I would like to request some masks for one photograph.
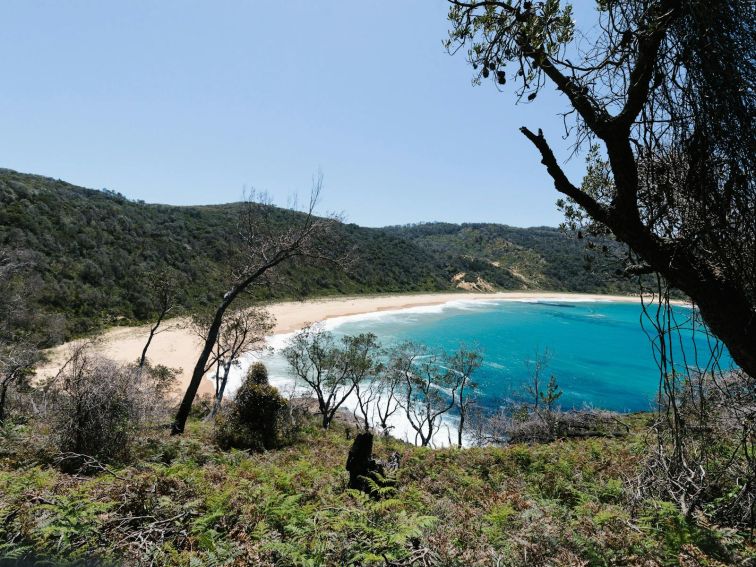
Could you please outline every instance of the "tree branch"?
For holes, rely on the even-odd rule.
[[[575,109],[585,121],[586,125],[601,139],[606,137],[610,118],[606,110],[600,107],[589,95],[587,89],[583,88],[571,78],[563,74],[555,65],[543,50],[534,49],[528,45],[522,45],[523,54],[530,59],[552,80],[558,89],[566,95]]]
[[[671,22],[676,18],[680,11],[680,0],[661,0],[649,9],[648,24],[644,30],[639,30],[638,56],[634,66],[630,73],[625,105],[618,115],[611,120],[612,126],[617,126],[625,130],[629,129],[647,101],[653,71],[656,65],[658,50]]]
[[[608,211],[590,196],[573,185],[559,165],[540,128],[537,135],[524,126],[519,129],[535,146],[541,154],[542,158],[541,163],[545,165],[554,182],[555,188],[561,193],[565,194],[586,210],[594,219],[600,222],[606,222],[608,218]]]

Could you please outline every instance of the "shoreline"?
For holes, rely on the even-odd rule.
[[[554,300],[581,302],[640,302],[640,296],[631,296],[538,291],[530,292],[513,291],[489,293],[477,292],[453,292],[371,295],[320,298],[301,301],[288,301],[269,304],[267,308],[277,321],[270,336],[295,332],[307,324],[330,319],[440,305],[456,301],[500,300],[523,301]],[[201,349],[201,341],[191,333],[186,324],[187,318],[181,317],[168,320],[154,338],[147,356],[153,363],[181,369],[176,389],[184,391],[190,378],[192,369]],[[110,328],[95,338],[94,347],[95,352],[119,362],[129,362],[137,360],[145,343],[149,330],[150,324],[137,326]],[[72,346],[81,343],[83,339],[61,344],[46,351],[48,360],[36,369],[37,379],[55,375],[67,358]],[[197,394],[213,394],[214,386],[210,380],[204,380]],[[686,302],[676,301],[680,305]]]

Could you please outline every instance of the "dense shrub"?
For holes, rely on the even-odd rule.
[[[266,366],[261,362],[256,362],[249,366],[246,379],[249,382],[253,384],[265,385],[269,384],[268,372]]]
[[[65,376],[53,410],[52,426],[57,445],[61,452],[93,457],[103,461],[125,460],[128,456],[133,436],[138,426],[139,416],[134,400],[135,394],[131,381],[126,378],[114,362],[82,356],[72,360],[71,369]],[[72,456],[69,466],[79,461],[78,457]]]
[[[232,448],[259,450],[271,449],[281,445],[285,436],[285,431],[289,429],[290,414],[287,401],[280,395],[277,389],[267,383],[267,370],[260,362],[251,367],[244,381],[236,394],[233,402],[227,410],[216,416],[215,438],[219,446],[225,449]]]
[[[175,378],[175,372],[163,366],[147,367],[141,370],[131,365],[122,365],[94,354],[84,347],[79,347],[74,352],[58,379],[47,386],[47,400],[41,418],[49,424],[54,445],[59,453],[57,459],[65,470],[80,470],[97,469],[102,463],[125,462],[129,460],[133,446],[141,430],[159,418],[166,409],[163,402],[165,394],[169,391]]]

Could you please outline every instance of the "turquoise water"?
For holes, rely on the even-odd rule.
[[[641,307],[638,303],[570,302],[463,301],[432,308],[392,312],[336,321],[328,325],[337,334],[375,333],[385,346],[410,339],[434,348],[455,349],[462,343],[479,346],[483,351],[484,363],[476,375],[484,405],[494,407],[509,399],[517,399],[529,375],[528,362],[545,349],[549,352],[547,375],[553,373],[564,392],[560,405],[567,408],[589,406],[619,411],[640,411],[652,408],[660,374],[654,360],[651,342],[641,327]],[[699,365],[707,364],[703,354],[709,352],[706,337],[701,333],[684,332],[682,338],[689,365],[695,365],[695,352],[700,354]],[[679,322],[690,318],[691,310],[680,306],[674,309]],[[274,371],[286,373],[280,360],[273,363]],[[726,353],[719,361],[724,368],[732,364]]]

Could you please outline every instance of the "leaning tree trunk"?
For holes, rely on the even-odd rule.
[[[203,349],[193,371],[192,377],[186,391],[172,426],[172,435],[177,435],[183,433],[185,425],[190,413],[192,405],[202,380],[206,371],[206,366],[211,354],[219,333],[222,324],[223,316],[233,300],[241,290],[238,286],[224,296],[223,300],[215,313],[211,324],[208,331]]]
[[[166,311],[161,311],[155,325],[151,329],[146,343],[142,351],[138,367],[140,370],[144,367],[146,360],[147,353],[150,345],[165,315],[166,315]]]
[[[172,427],[172,435],[178,435],[183,433],[194,400],[206,370],[206,366],[219,334],[224,314],[238,295],[243,292],[256,280],[268,271],[292,256],[294,252],[290,249],[279,252],[271,259],[250,274],[243,280],[232,287],[224,296],[216,311],[206,337],[203,349],[193,371],[192,377],[180,405]]]

